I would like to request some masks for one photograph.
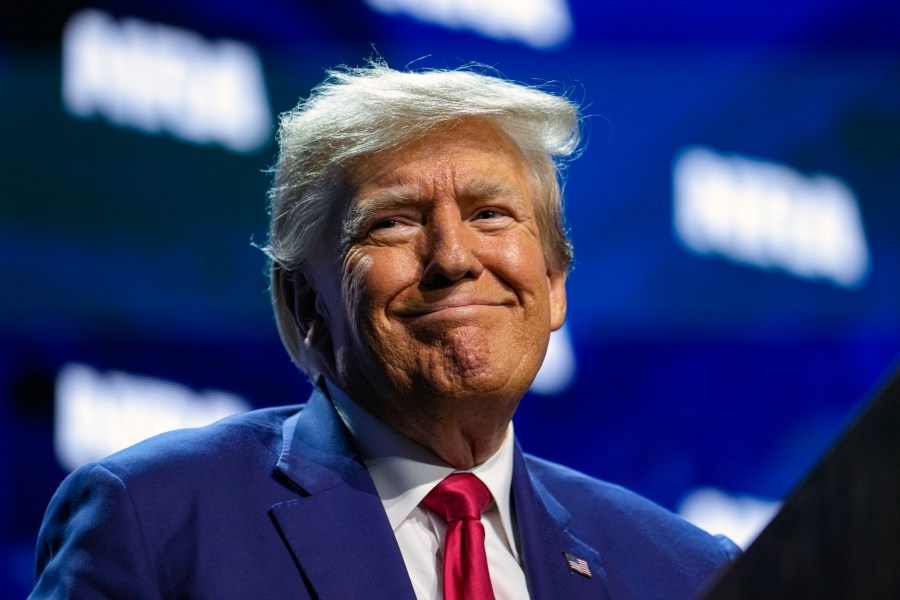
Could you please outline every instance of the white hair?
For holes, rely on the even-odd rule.
[[[545,257],[554,269],[567,270],[572,262],[572,248],[566,233],[562,208],[561,169],[578,147],[580,139],[578,106],[565,97],[478,72],[469,66],[458,70],[396,71],[378,60],[362,68],[345,68],[329,71],[326,79],[311,91],[310,97],[280,116],[278,139],[280,150],[269,195],[270,207],[270,227],[268,245],[263,249],[270,260],[270,289],[277,325],[283,342],[293,361],[313,378],[317,377],[294,321],[293,307],[288,305],[284,287],[291,274],[302,268],[326,233],[338,234],[341,225],[335,222],[349,200],[342,171],[350,163],[396,147],[427,134],[434,127],[466,117],[482,117],[499,127],[519,148],[531,169],[536,191],[535,213],[541,232]]]

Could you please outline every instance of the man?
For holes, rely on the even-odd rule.
[[[206,428],[164,434],[73,473],[54,496],[40,534],[34,597],[113,598],[689,598],[697,596],[737,551],[727,540],[713,537],[625,490],[523,454],[513,438],[511,418],[543,360],[551,331],[562,326],[566,310],[565,280],[572,252],[564,231],[557,167],[578,145],[578,109],[564,98],[469,71],[402,73],[377,63],[363,69],[335,72],[293,111],[282,116],[271,204],[271,289],[279,331],[292,358],[317,386],[306,406],[268,409],[230,418]]]

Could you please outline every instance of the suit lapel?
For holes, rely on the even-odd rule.
[[[568,530],[570,515],[537,479],[530,474],[521,451],[517,444],[515,451],[512,489],[522,557],[530,594],[533,600],[560,598],[574,599],[581,598],[603,599],[611,597],[607,580],[600,556],[594,549],[580,540]],[[590,578],[570,568],[565,552],[569,558],[584,561],[589,569]]]
[[[284,449],[275,470],[279,477],[299,492],[300,497],[272,506],[271,515],[308,583],[320,598],[338,598],[359,597],[365,592],[366,597],[414,600],[415,596],[399,549],[376,490],[367,470],[351,446],[342,425],[329,400],[316,390],[306,407],[284,423]]]

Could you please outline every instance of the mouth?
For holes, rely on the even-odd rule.
[[[405,308],[398,312],[399,316],[407,318],[427,317],[431,315],[440,316],[463,316],[467,314],[474,314],[480,310],[509,306],[508,302],[492,300],[468,299],[462,298],[460,299],[448,299],[436,302],[419,304]]]

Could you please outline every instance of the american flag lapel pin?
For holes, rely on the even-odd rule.
[[[592,576],[589,566],[585,560],[577,557],[567,552],[563,552],[567,565],[571,574],[577,573],[590,579]]]

